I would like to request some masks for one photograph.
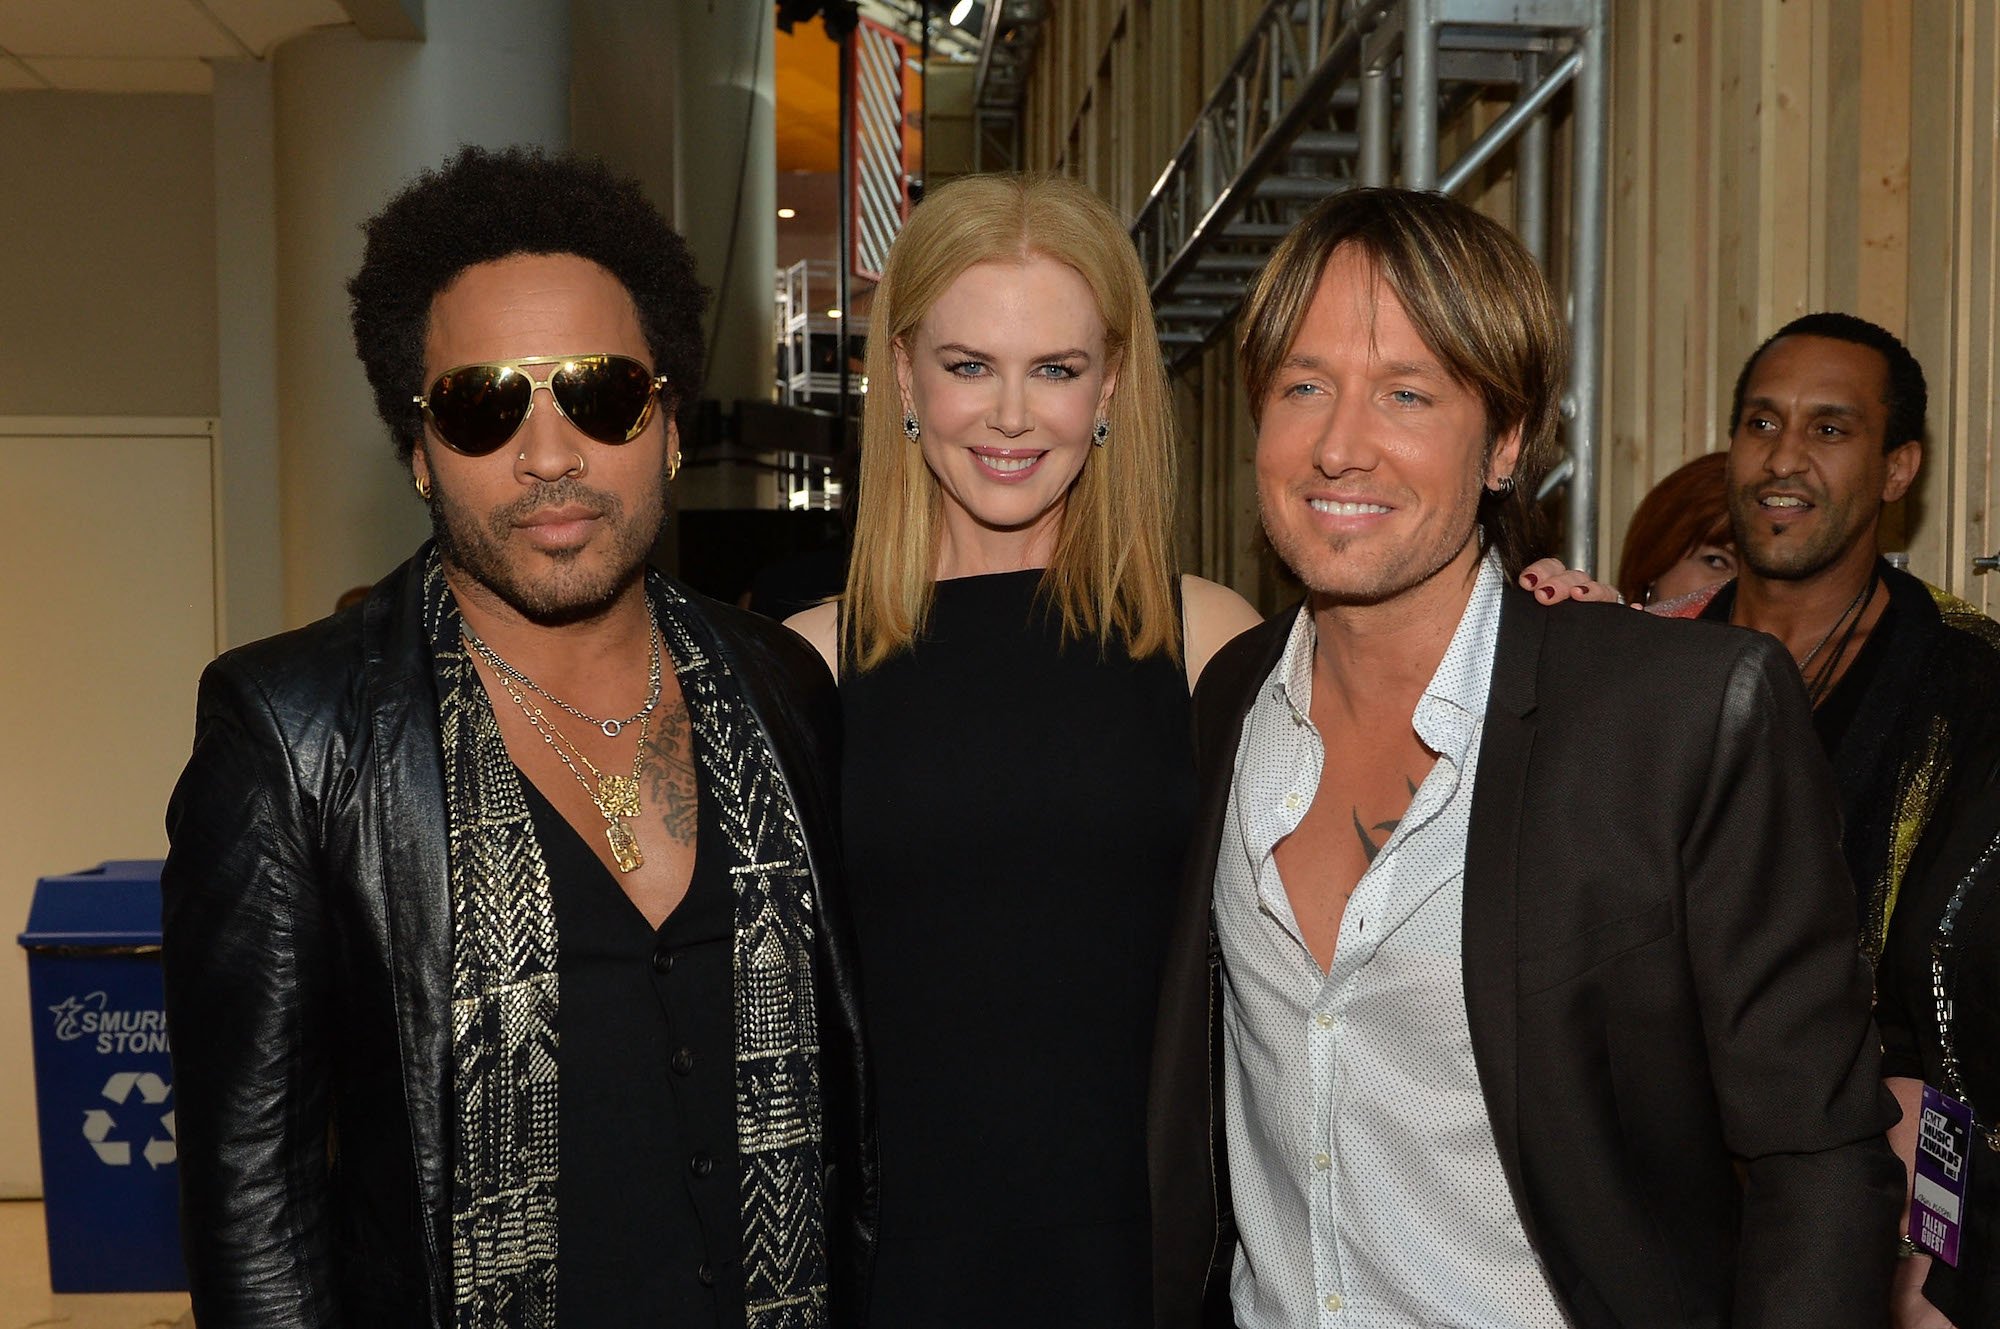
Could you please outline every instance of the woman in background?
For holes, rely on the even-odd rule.
[[[1657,483],[1636,507],[1627,530],[1616,582],[1617,589],[1630,603],[1646,605],[1666,602],[1732,578],[1736,572],[1736,554],[1726,508],[1727,452],[1712,452],[1684,464]]]

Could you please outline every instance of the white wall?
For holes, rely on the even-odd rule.
[[[224,519],[221,544],[224,642],[233,645],[269,636],[285,627],[280,529],[275,143],[271,68],[267,62],[218,62],[214,69],[212,158],[215,184],[219,412],[223,422],[219,494]]]
[[[215,448],[208,420],[55,420],[0,417],[0,465],[12,485],[35,498],[0,523],[0,566],[33,571],[12,580],[0,622],[0,806],[8,810],[0,849],[0,1034],[0,1164],[0,1198],[39,1193],[39,1163],[29,1064],[30,1032],[47,1014],[29,1007],[24,954],[11,941],[24,923],[36,878],[84,870],[106,860],[157,858],[164,854],[163,812],[192,735],[196,679],[217,645],[213,532]]]
[[[0,95],[0,366],[0,415],[85,415],[212,416],[218,406],[215,229],[211,101],[204,96],[9,92]]]

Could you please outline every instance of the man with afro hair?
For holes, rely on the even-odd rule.
[[[355,347],[434,535],[356,607],[220,657],[202,676],[193,753],[167,810],[171,847],[163,879],[168,1020],[175,1045],[184,1245],[198,1322],[214,1326],[817,1326],[856,1323],[873,1231],[874,1172],[848,926],[834,848],[833,683],[813,650],[778,626],[702,597],[646,566],[681,458],[676,412],[699,392],[705,300],[688,248],[632,183],[573,156],[469,148],[407,186],[367,223],[364,260],[350,287]]]

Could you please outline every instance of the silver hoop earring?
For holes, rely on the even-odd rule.
[[[1104,418],[1098,418],[1094,424],[1092,430],[1092,437],[1093,445],[1100,448],[1104,446],[1110,432],[1110,426],[1108,420]]]
[[[1501,478],[1497,485],[1487,491],[1499,497],[1504,497],[1513,493],[1515,488],[1515,481],[1512,474]]]
[[[914,443],[919,441],[921,433],[921,426],[920,422],[914,413],[906,412],[903,421],[903,431],[908,441]]]

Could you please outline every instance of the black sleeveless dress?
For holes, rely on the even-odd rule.
[[[1187,690],[1182,669],[1162,654],[1134,663],[1119,646],[1062,640],[1060,619],[1042,611],[1037,570],[941,581],[925,639],[880,667],[842,677],[844,836],[879,1104],[881,1239],[869,1322],[874,1329],[1131,1327],[1151,1324],[1145,1100],[1158,980],[1195,797]]]

